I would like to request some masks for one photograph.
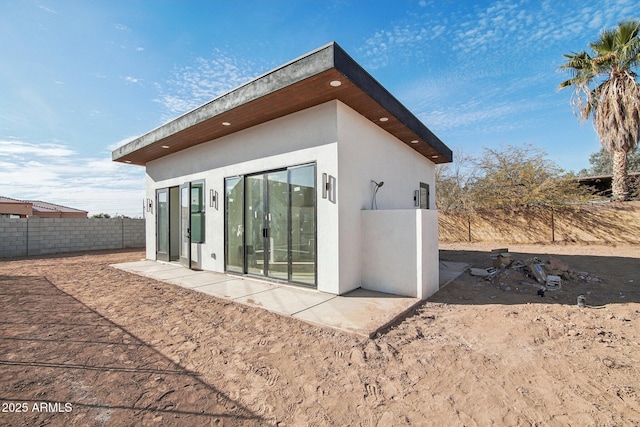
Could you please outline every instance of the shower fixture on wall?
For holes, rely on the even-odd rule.
[[[380,181],[379,183],[373,180],[370,181],[375,184],[375,186],[372,199],[371,207],[372,211],[373,209],[377,209],[377,200],[376,202],[377,193],[380,187],[384,186],[384,181]]]

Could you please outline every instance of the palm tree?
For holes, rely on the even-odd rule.
[[[637,146],[640,135],[640,85],[636,80],[637,74],[633,71],[640,66],[640,20],[632,19],[621,23],[615,28],[602,30],[599,39],[589,44],[593,52],[593,57],[585,51],[564,55],[566,62],[558,69],[569,71],[572,77],[559,85],[559,89],[573,86],[572,106],[582,120],[587,120],[591,117],[603,147],[613,155],[613,177],[612,184],[613,200],[628,200],[627,163],[627,153]]]

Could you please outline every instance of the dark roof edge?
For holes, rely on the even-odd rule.
[[[337,43],[333,43],[334,49],[334,59],[335,67],[344,75],[352,81],[373,99],[397,118],[424,140],[449,161],[453,159],[452,151],[412,113],[361,66],[342,49]]]

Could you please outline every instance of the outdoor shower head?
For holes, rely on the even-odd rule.
[[[370,181],[375,184],[375,188],[374,188],[371,206],[371,209],[377,209],[377,205],[376,200],[377,193],[380,187],[382,187],[384,185],[384,181],[380,181],[379,183],[373,180]]]

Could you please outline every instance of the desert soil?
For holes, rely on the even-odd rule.
[[[372,340],[310,325],[297,320],[237,304],[114,269],[109,264],[141,260],[143,252],[107,252],[0,261],[0,425],[24,426],[149,425],[167,426],[246,425],[325,426],[479,425],[640,426],[640,251],[637,247],[555,246],[508,246],[514,260],[536,258],[570,270],[562,288],[537,296],[537,287],[519,271],[506,269],[490,281],[465,273]],[[466,262],[482,268],[491,266],[488,250],[505,245],[450,244],[441,246],[441,260]],[[577,307],[576,296],[585,295],[587,307]]]

